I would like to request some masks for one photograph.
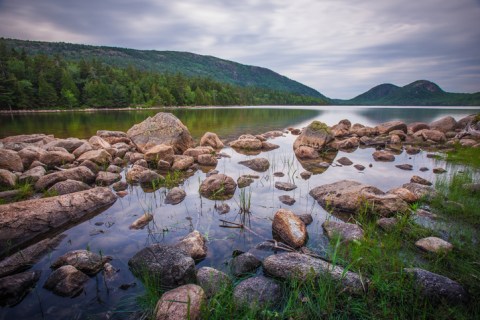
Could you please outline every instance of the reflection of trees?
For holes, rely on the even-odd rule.
[[[216,133],[222,138],[232,138],[244,133],[258,134],[271,130],[282,129],[296,122],[306,121],[319,115],[320,111],[312,110],[289,109],[239,108],[216,108],[214,109],[168,109],[167,111],[176,115],[189,129],[194,138],[198,139],[207,131],[212,131]],[[87,138],[95,134],[98,129],[127,131],[131,126],[144,120],[149,116],[155,115],[160,110],[146,110],[144,111],[113,111],[79,112],[24,114],[14,115],[13,119],[0,116],[2,126],[0,134],[2,137],[19,134],[42,133],[53,134],[57,137],[70,137]]]

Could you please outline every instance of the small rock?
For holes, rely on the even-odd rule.
[[[119,288],[119,289],[124,290],[128,290],[128,289],[136,286],[136,283],[134,282],[130,283],[125,283],[120,285]]]
[[[392,217],[390,218],[381,218],[377,220],[376,224],[385,231],[390,231],[394,229],[398,222],[398,221],[396,218]]]
[[[209,146],[215,149],[222,149],[224,146],[223,142],[221,141],[217,135],[217,134],[210,132],[206,132],[202,137],[200,141],[200,146]]]
[[[88,276],[73,266],[71,265],[63,265],[52,273],[48,278],[43,287],[53,292],[58,295],[68,297],[74,297],[78,295],[82,292],[84,288],[84,284],[89,280]]]
[[[408,203],[413,203],[419,200],[419,197],[409,190],[405,188],[395,188],[388,191],[387,190],[387,194],[392,194],[397,196],[403,200]]]
[[[7,170],[3,169],[0,169],[0,187],[9,188],[14,188],[17,180],[17,176],[11,172]]]
[[[364,166],[360,164],[355,164],[354,166],[357,170],[362,171],[365,169],[365,166]]]
[[[308,214],[297,214],[298,217],[303,221],[305,225],[308,225],[312,223],[313,222],[313,218],[312,215],[307,213]]]
[[[208,299],[213,296],[222,290],[222,289],[231,284],[230,278],[223,272],[213,268],[209,267],[203,267],[197,270],[197,283],[202,287],[206,295]]]
[[[345,242],[349,242],[353,240],[361,240],[364,236],[363,230],[356,224],[340,222],[332,221],[325,221],[322,225],[327,234],[328,238],[332,239],[337,235],[341,240]]]
[[[117,173],[108,172],[104,171],[100,171],[97,175],[96,180],[96,184],[102,186],[108,186],[120,180],[121,180],[121,175]]]
[[[296,201],[295,199],[288,195],[283,195],[279,196],[279,200],[284,204],[292,206]]]
[[[202,196],[212,200],[223,199],[230,199],[235,192],[237,185],[233,179],[223,174],[217,174],[209,177],[201,183],[199,191]]]
[[[77,269],[89,275],[94,275],[101,271],[105,263],[111,260],[111,257],[107,256],[102,256],[98,254],[85,250],[75,250],[66,253],[60,257],[53,263],[52,263],[51,267],[55,269],[61,266],[69,265],[73,266]]]
[[[416,283],[419,287],[426,298],[439,301],[441,298],[451,303],[459,303],[464,302],[468,299],[468,295],[462,285],[444,276],[437,274],[418,268],[406,268],[404,271],[413,275]]]
[[[419,240],[415,243],[416,246],[421,249],[429,252],[436,253],[448,252],[452,250],[454,246],[450,243],[442,239],[435,237],[426,237],[428,238],[423,238]]]
[[[165,198],[165,203],[175,205],[183,201],[186,196],[186,192],[182,189],[178,187],[173,187],[168,193]]]
[[[202,305],[206,303],[206,296],[204,291],[200,286],[193,284],[187,284],[171,290],[164,293],[157,303],[155,310],[156,320],[184,319],[195,320],[201,319]]]
[[[118,173],[122,172],[122,168],[116,165],[112,165],[114,164],[110,165],[109,165],[106,171],[109,172],[114,173]]]
[[[398,165],[395,165],[395,167],[396,167],[403,170],[413,170],[413,166],[409,164],[402,164]]]
[[[283,242],[295,248],[302,247],[305,243],[307,239],[307,232],[306,227],[303,221],[290,210],[283,209],[279,209],[275,214],[272,224],[272,230],[273,234],[279,238]]]
[[[156,184],[162,180],[164,180],[164,177],[153,170],[147,169],[140,173],[138,177],[138,181],[143,185],[149,185]]]
[[[254,181],[254,180],[245,176],[240,176],[237,180],[237,184],[239,188],[244,188],[250,186]]]
[[[206,174],[206,177],[210,177],[211,175],[218,174],[219,172],[219,171],[215,169],[213,169],[209,170]]]
[[[174,170],[179,170],[181,171],[186,170],[191,167],[194,163],[194,158],[190,156],[180,155],[175,155],[171,169]]]
[[[238,306],[247,305],[251,308],[259,308],[263,309],[273,305],[279,304],[282,299],[283,294],[281,285],[274,280],[263,276],[258,276],[249,278],[243,281],[236,286],[233,293],[235,302]]]
[[[207,256],[207,252],[206,239],[201,235],[199,231],[195,230],[190,233],[183,238],[177,243],[173,246],[180,249],[181,249],[190,254],[191,257],[195,260],[199,260],[204,258]]]
[[[275,187],[280,190],[289,191],[296,189],[297,187],[296,185],[291,183],[285,182],[281,182],[277,181],[276,183],[275,181]]]
[[[222,203],[214,206],[215,210],[220,214],[225,214],[229,212],[230,211],[230,207],[229,205],[225,203]]]
[[[128,193],[127,191],[123,190],[116,192],[116,195],[122,198],[126,196]]]
[[[267,171],[270,165],[269,161],[267,159],[263,158],[257,158],[249,160],[241,161],[238,163],[241,164],[255,171],[259,172],[263,172]]]
[[[94,150],[88,151],[84,153],[78,158],[77,157],[77,161],[82,162],[86,160],[89,160],[99,165],[101,165],[109,163],[113,160],[111,156],[106,150],[102,149],[97,149],[99,150]]]
[[[336,161],[342,165],[347,166],[354,164],[353,163],[350,159],[347,158],[347,157],[343,157],[339,159]]]
[[[247,274],[252,273],[262,264],[253,254],[247,252],[239,255],[231,260],[230,265],[231,272],[234,276],[238,277],[243,276]]]
[[[113,190],[118,192],[119,191],[123,191],[127,189],[128,188],[128,184],[124,181],[119,181],[117,182],[112,184],[112,186]]]
[[[425,172],[429,170],[430,169],[426,167],[422,167],[418,169],[420,170],[418,171]]]
[[[264,141],[262,143],[262,150],[265,151],[269,151],[277,149],[280,147],[279,145]]]
[[[160,144],[152,147],[148,150],[145,153],[145,160],[148,162],[158,162],[159,160],[163,160],[169,163],[172,163],[174,155],[174,151],[172,147],[172,146],[164,144]]]
[[[282,172],[276,172],[272,174],[276,177],[282,177],[286,175]]]
[[[134,230],[143,229],[147,224],[148,226],[149,222],[153,220],[153,215],[150,214],[150,213],[146,213],[144,214],[133,222],[129,227],[129,229],[136,229]]]
[[[407,146],[409,147],[406,147],[406,153],[410,155],[412,155],[420,153],[420,148],[415,147],[411,146]]]
[[[306,180],[310,179],[313,173],[309,171],[304,171],[300,173],[301,178],[305,180]]]
[[[446,172],[448,170],[443,169],[445,168],[438,167],[433,169],[433,173],[437,174],[441,174]]]
[[[216,166],[218,162],[218,161],[215,155],[211,154],[202,154],[198,156],[197,160],[200,165],[209,166]]]
[[[18,179],[20,183],[28,183],[35,184],[40,178],[46,174],[46,169],[42,166],[38,166],[33,168],[32,168],[24,172]]]
[[[157,169],[160,170],[165,170],[165,171],[170,169],[171,168],[171,164],[168,162],[164,160],[159,160],[157,164]]]
[[[431,182],[421,177],[414,175],[410,180],[411,183],[415,183],[427,186],[431,186],[432,184]]]
[[[375,161],[390,162],[394,161],[395,159],[394,155],[391,153],[387,151],[383,150],[378,150],[380,151],[375,151],[372,155]]]

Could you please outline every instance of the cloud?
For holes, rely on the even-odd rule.
[[[409,2],[398,0],[384,1],[364,0],[324,1],[306,0],[289,1],[283,0],[248,0],[244,1],[216,0],[155,1],[151,0],[132,1],[12,0],[2,0],[0,4],[1,36],[34,40],[59,41],[147,49],[187,51],[215,56],[243,63],[266,67],[310,86],[330,97],[351,98],[378,84],[388,82],[402,86],[418,79],[427,79],[436,82],[446,91],[467,92],[480,91],[480,27],[480,2],[473,0],[424,0]]]

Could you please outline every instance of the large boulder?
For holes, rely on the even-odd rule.
[[[70,265],[85,273],[85,274],[93,276],[102,270],[105,263],[109,262],[111,259],[110,257],[97,254],[87,250],[75,250],[66,253],[58,258],[52,263],[51,267],[55,269],[65,265]]]
[[[296,139],[293,146],[294,150],[302,146],[307,146],[313,148],[317,150],[321,149],[333,140],[333,136],[330,130],[327,125],[319,121],[314,121],[308,125]]]
[[[400,121],[390,121],[378,125],[374,128],[378,131],[379,134],[387,134],[392,131],[396,130],[400,130],[404,132],[405,133],[407,133],[407,126],[404,122]]]
[[[319,157],[319,155],[318,151],[314,148],[309,146],[300,146],[294,150],[295,155],[299,158],[302,159],[315,159]]]
[[[262,276],[255,276],[247,279],[238,284],[235,288],[233,293],[235,304],[238,306],[247,305],[251,308],[265,308],[269,306],[275,305],[280,303],[283,297],[282,286],[273,279]]]
[[[204,180],[201,184],[199,190],[200,194],[204,197],[211,200],[230,199],[235,192],[237,185],[234,180],[230,177],[223,174],[214,174]]]
[[[155,310],[155,319],[158,320],[182,319],[197,320],[201,319],[202,305],[206,303],[206,296],[204,291],[200,286],[193,284],[187,284],[171,290],[164,293],[157,303]]]
[[[89,280],[88,276],[71,265],[64,265],[53,272],[48,278],[44,285],[44,288],[51,291],[58,295],[68,297],[74,297],[78,295],[82,292],[84,288],[84,284]]]
[[[0,306],[13,306],[21,302],[26,295],[34,288],[41,275],[41,271],[29,271],[1,278],[0,279]]]
[[[158,282],[163,288],[172,288],[189,283],[195,282],[196,276],[194,261],[188,253],[178,248],[160,244],[153,244],[136,253],[129,261],[128,264],[134,273],[141,278],[147,276],[154,277],[154,281]]]
[[[71,224],[79,221],[90,213],[97,212],[115,202],[117,198],[113,192],[108,188],[94,188],[89,190],[58,196],[31,200],[2,205],[0,205],[0,256],[8,250],[28,241],[40,235],[57,230],[68,224]]]
[[[267,171],[270,165],[268,159],[264,158],[256,158],[250,160],[240,161],[239,164],[243,165],[255,171],[259,172],[263,172]]]
[[[176,154],[183,154],[183,152],[189,148],[194,146],[194,142],[187,127],[177,118],[173,114],[161,112],[152,117],[149,117],[142,122],[133,126],[127,131],[127,135],[141,152],[145,152],[153,146],[161,144],[171,145]]]
[[[222,149],[224,146],[223,142],[222,142],[216,134],[211,132],[206,132],[202,137],[200,141],[200,146],[209,146],[215,149]]]
[[[46,189],[60,181],[71,180],[75,180],[84,182],[88,184],[93,183],[95,180],[96,176],[91,170],[84,166],[80,166],[78,167],[64,170],[45,175],[39,178],[35,185],[35,190],[42,190]]]
[[[333,183],[319,186],[311,190],[309,194],[321,205],[325,208],[330,208],[339,211],[351,213],[355,213],[362,208],[378,214],[382,216],[390,216],[398,212],[404,212],[408,210],[408,204],[396,195],[391,194],[387,194],[375,187],[366,185],[355,181],[345,180]]]
[[[455,119],[451,116],[447,116],[435,121],[434,121],[430,123],[430,129],[440,131],[444,133],[455,130],[457,123]]]
[[[436,301],[443,299],[451,303],[456,303],[465,302],[468,298],[468,294],[461,284],[444,276],[419,268],[407,268],[403,270],[412,275],[416,284],[426,298]]]
[[[305,243],[307,239],[307,232],[306,227],[303,221],[296,215],[292,211],[285,209],[280,209],[275,213],[272,225],[272,229],[274,236],[278,237],[283,242],[295,248],[302,247]]]
[[[366,289],[367,281],[357,274],[346,270],[340,266],[335,266],[330,263],[320,259],[317,259],[307,255],[291,252],[293,253],[282,253],[270,256],[264,259],[263,264],[263,268],[266,273],[274,277],[287,280],[296,278],[301,281],[304,281],[311,277],[317,278],[328,275],[341,283],[345,290],[351,293],[363,293]]]
[[[4,169],[12,171],[23,172],[24,168],[22,160],[16,151],[9,150],[5,149],[0,149],[0,169]]]

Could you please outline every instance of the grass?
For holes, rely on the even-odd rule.
[[[239,210],[241,214],[246,214],[250,213],[251,201],[251,189],[250,187],[247,193],[246,188],[241,188],[239,191],[239,202],[237,202],[238,206],[239,206]]]
[[[460,164],[465,164],[471,167],[476,168],[480,168],[480,148],[475,148],[463,147],[459,145],[455,145],[454,150],[447,152],[446,157],[443,158],[448,162]]]

